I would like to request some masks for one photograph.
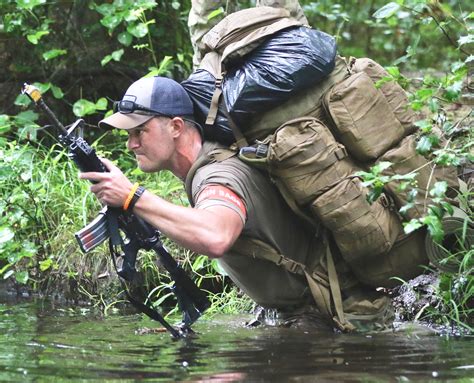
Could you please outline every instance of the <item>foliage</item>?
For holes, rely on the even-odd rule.
[[[431,316],[436,320],[448,326],[454,323],[459,326],[463,327],[470,332],[474,334],[474,324],[473,320],[474,314],[474,249],[469,249],[464,254],[459,271],[456,273],[445,273],[441,275],[440,282],[437,291],[437,293],[440,298],[440,302],[435,308],[431,310]]]

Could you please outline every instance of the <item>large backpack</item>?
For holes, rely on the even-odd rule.
[[[265,169],[273,180],[288,203],[294,210],[316,226],[320,223],[329,230],[342,256],[362,282],[368,285],[390,287],[399,282],[390,277],[411,278],[423,272],[421,266],[428,264],[424,243],[425,233],[422,229],[408,235],[404,234],[399,210],[409,199],[407,192],[400,191],[396,182],[387,184],[381,197],[372,204],[367,201],[368,190],[355,174],[381,161],[389,161],[394,164],[384,172],[388,174],[417,172],[418,194],[407,218],[421,217],[429,200],[427,191],[438,181],[446,179],[453,191],[459,187],[455,168],[438,168],[415,150],[416,115],[408,106],[408,99],[403,89],[395,81],[379,81],[390,77],[378,63],[368,58],[347,60],[338,56],[330,73],[311,86],[293,93],[291,98],[274,106],[265,113],[257,113],[244,125],[236,124],[229,112],[222,93],[226,70],[244,63],[249,54],[276,33],[301,25],[288,17],[288,13],[281,9],[260,7],[234,13],[215,26],[203,40],[208,46],[200,69],[212,74],[215,81],[212,98],[208,97],[203,123],[208,131],[219,130],[218,111],[222,108],[236,143],[232,147],[237,150],[242,160]],[[190,95],[197,109],[202,108],[202,103],[191,90]],[[189,90],[189,80],[182,85]]]

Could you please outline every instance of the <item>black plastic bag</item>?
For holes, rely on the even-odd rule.
[[[240,64],[230,68],[224,78],[222,95],[215,124],[211,126],[204,126],[215,87],[215,77],[210,73],[201,69],[193,73],[182,85],[188,92],[194,104],[197,121],[203,125],[206,139],[213,140],[229,145],[235,141],[234,137],[227,120],[222,103],[224,101],[231,116],[244,135],[253,116],[258,113],[264,113],[289,100],[293,95],[302,90],[317,84],[333,70],[335,65],[336,47],[335,39],[331,36],[322,32],[306,27],[297,27],[281,31],[268,39],[246,56],[244,61]]]
[[[227,108],[231,116],[239,127],[245,132],[245,126],[255,114],[265,112],[287,101],[296,93],[318,83],[335,68],[336,46],[335,40],[332,36],[316,30],[304,27],[299,27],[279,32],[247,56],[244,64],[227,72],[223,86],[223,93]]]
[[[189,76],[189,78],[181,83],[189,95],[193,102],[196,121],[203,127],[205,140],[216,141],[228,146],[235,142],[234,136],[227,119],[223,111],[223,100],[222,96],[219,104],[218,111],[214,125],[210,126],[205,124],[209,110],[212,98],[215,88],[215,79],[213,75],[207,71],[202,69],[198,69]]]

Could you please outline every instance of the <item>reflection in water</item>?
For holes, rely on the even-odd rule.
[[[134,381],[138,380],[198,382],[287,381],[336,381],[357,382],[450,380],[464,378],[469,382],[474,373],[474,343],[472,338],[451,339],[417,332],[360,335],[325,335],[278,328],[243,328],[242,324],[248,317],[221,317],[200,321],[194,328],[200,335],[183,340],[173,340],[167,333],[136,335],[136,331],[143,327],[152,327],[156,324],[138,315],[118,315],[105,318],[57,310],[45,305],[21,302],[14,304],[0,303],[0,381],[24,381],[47,382],[84,381],[94,379],[102,381]]]

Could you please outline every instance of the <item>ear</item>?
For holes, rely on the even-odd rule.
[[[179,117],[175,117],[170,120],[171,129],[171,133],[173,138],[178,138],[184,131],[185,127],[184,120]]]

